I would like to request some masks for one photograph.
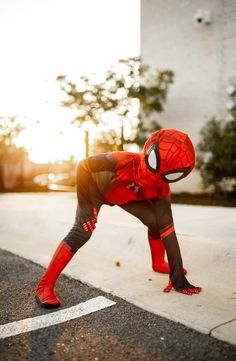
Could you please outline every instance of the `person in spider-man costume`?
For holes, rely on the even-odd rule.
[[[200,293],[201,288],[191,285],[185,277],[186,271],[183,267],[181,255],[176,235],[171,211],[170,190],[169,183],[178,181],[188,175],[195,166],[195,154],[193,145],[188,135],[177,130],[169,129],[155,131],[144,145],[143,151],[139,154],[122,151],[101,154],[86,158],[79,163],[77,170],[77,189],[78,205],[74,225],[68,234],[58,246],[49,265],[38,284],[35,295],[36,299],[40,306],[47,308],[59,307],[60,302],[54,292],[54,286],[57,278],[79,248],[83,246],[91,236],[96,226],[98,213],[103,204],[118,205],[126,211],[137,217],[147,227],[149,244],[151,251],[153,271],[164,273],[169,273],[169,283],[163,292],[168,292],[173,288],[177,291],[189,295]],[[164,260],[165,250],[167,254],[168,263]]]

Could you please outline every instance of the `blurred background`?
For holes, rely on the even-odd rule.
[[[177,128],[189,134],[197,150],[197,167],[193,174],[172,187],[174,201],[189,203],[235,205],[236,199],[236,2],[232,0],[199,1],[189,0],[128,0],[40,0],[2,0],[0,4],[0,28],[1,46],[0,69],[0,192],[39,191],[73,191],[75,184],[75,171],[77,162],[86,156],[108,151],[123,150],[139,152],[150,133],[161,128]]]

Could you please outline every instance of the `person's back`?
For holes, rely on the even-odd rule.
[[[142,182],[141,178],[143,173],[141,170],[141,154],[122,151],[118,152],[114,152],[101,154],[86,158],[86,159],[80,162],[77,175],[77,192],[85,191],[83,182],[93,181],[107,203],[121,205],[132,201],[143,200],[153,198],[163,198],[170,195],[170,190],[168,182],[163,181],[160,177],[156,179],[154,184],[141,186]]]

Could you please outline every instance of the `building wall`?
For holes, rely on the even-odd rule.
[[[236,81],[236,0],[141,0],[141,50],[142,62],[155,68],[170,69],[175,72],[175,83],[171,86],[165,111],[156,117],[163,128],[177,128],[189,134],[196,146],[199,140],[199,131],[209,117],[215,115],[222,120],[226,115],[227,94],[226,89],[229,84]],[[172,186],[172,190],[178,192],[182,191],[197,192],[202,191],[200,178],[196,170],[192,175]],[[206,25],[198,22],[193,18],[198,9],[210,10],[212,18],[212,24]]]

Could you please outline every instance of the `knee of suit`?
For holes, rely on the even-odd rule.
[[[147,226],[148,230],[148,234],[152,236],[155,239],[159,238],[160,235],[159,232],[157,221],[155,216],[154,215],[152,216],[148,215],[150,216],[145,220],[144,224]]]
[[[82,227],[80,226],[75,225],[70,231],[67,235],[63,240],[66,243],[71,247],[71,251],[72,253],[76,253],[78,249],[82,247],[90,238],[92,234],[92,232],[88,231],[84,231]]]
[[[160,233],[158,228],[156,224],[155,225],[155,226],[151,228],[149,226],[148,229],[148,235],[152,237],[154,239],[160,239]]]

